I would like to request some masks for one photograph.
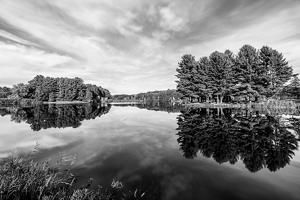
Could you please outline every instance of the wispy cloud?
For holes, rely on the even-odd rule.
[[[7,76],[1,78],[0,85],[10,85],[30,79],[37,74],[42,74],[48,76],[81,76],[85,81],[107,87],[113,93],[134,93],[151,90],[175,88],[175,77],[177,64],[183,54],[189,53],[199,57],[209,55],[212,51],[230,49],[235,53],[244,44],[250,44],[258,48],[264,45],[268,45],[283,53],[294,68],[294,72],[300,72],[299,62],[297,56],[300,46],[300,27],[298,22],[300,18],[300,2],[296,0],[288,0],[284,2],[277,0],[254,1],[238,0],[210,0],[198,1],[194,0],[180,1],[163,0],[145,1],[134,0],[129,2],[124,0],[113,1],[97,0],[51,0],[14,0],[0,0],[0,57],[1,71],[5,72]]]

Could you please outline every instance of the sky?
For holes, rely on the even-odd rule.
[[[153,0],[149,1],[137,0],[0,0],[0,86],[11,86],[18,83],[26,83],[39,74],[52,77],[80,77],[87,83],[91,83],[109,89],[112,94],[133,94],[156,90],[176,89],[176,70],[183,54],[192,54],[198,61],[200,57],[208,56],[215,51],[224,52],[227,48],[236,54],[244,44],[249,44],[258,49],[265,45],[273,48],[282,53],[296,73],[300,73],[300,60],[299,56],[300,48],[300,0]]]

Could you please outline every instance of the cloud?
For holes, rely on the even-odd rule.
[[[7,73],[20,72],[20,74],[32,74],[38,72],[45,75],[60,76],[80,76],[87,82],[107,87],[112,93],[135,93],[150,90],[161,90],[169,88],[175,88],[175,77],[177,65],[182,55],[188,53],[195,55],[196,57],[205,56],[216,50],[230,49],[235,53],[243,44],[249,44],[259,48],[263,45],[268,45],[283,53],[294,68],[296,72],[300,72],[298,59],[296,54],[299,50],[299,36],[300,32],[298,11],[300,7],[299,1],[293,0],[283,1],[265,0],[267,1],[213,0],[198,1],[194,0],[181,1],[162,0],[144,1],[134,0],[129,2],[124,0],[115,1],[95,0],[62,0],[39,0],[17,1],[1,0],[0,5],[0,39],[2,47],[1,71],[3,67]],[[2,84],[11,84],[16,78],[10,81],[6,79],[1,79]],[[22,75],[19,82],[23,81],[26,77]],[[4,51],[4,45],[11,50]]]
[[[171,8],[172,7],[162,7],[160,10],[161,19],[160,24],[161,27],[165,30],[180,31],[184,29],[188,20],[183,18],[183,17],[178,16]]]
[[[28,48],[22,45],[8,44],[0,42],[0,58],[1,74],[6,76],[2,77],[1,78],[0,84],[7,85],[13,85],[22,82],[27,83],[27,81],[32,79],[36,75],[42,73],[46,75],[58,75],[59,71],[56,67],[63,66],[68,68],[68,63],[72,63],[72,59],[70,57],[57,54],[50,54],[40,50],[33,48]]]
[[[9,40],[19,43],[26,45],[34,46],[38,46],[37,44],[33,43],[18,37],[5,31],[1,30],[0,31],[0,36]]]

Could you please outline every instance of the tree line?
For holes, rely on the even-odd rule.
[[[148,92],[135,94],[131,95],[127,94],[123,94],[113,95],[113,100],[118,101],[134,100],[145,101],[153,101],[168,102],[177,100],[181,98],[181,94],[179,93],[174,89],[167,89],[169,90],[154,91],[150,91]]]
[[[57,78],[49,77],[45,77],[41,75],[38,75],[35,77],[26,84],[22,83],[15,85],[9,90],[10,94],[8,94],[7,98],[12,99],[33,99],[37,101],[47,101],[51,102],[60,101],[87,101],[89,102],[95,100],[102,101],[112,97],[109,90],[96,85],[90,84],[84,84],[83,79],[77,77],[75,78],[62,78],[64,77]]]
[[[203,102],[214,102],[221,103],[224,101],[258,101],[263,98],[277,97],[283,90],[287,81],[296,76],[293,72],[292,68],[281,53],[271,47],[265,46],[258,50],[250,45],[244,45],[235,56],[229,49],[224,52],[215,51],[207,57],[201,57],[197,62],[194,56],[187,54],[182,56],[182,60],[178,64],[177,73],[177,90],[182,96],[186,100],[190,102],[194,101]]]

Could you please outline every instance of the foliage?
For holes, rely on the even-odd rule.
[[[113,95],[112,98],[113,101],[136,101],[134,100],[143,101],[154,101],[165,102],[169,102],[177,100],[181,98],[181,94],[180,94],[174,89],[167,89],[169,90],[155,91],[151,91],[144,93],[132,94],[134,95],[123,94]]]
[[[300,81],[298,77],[296,76],[294,76],[292,80],[289,84],[284,87],[280,95],[283,97],[292,98],[298,98],[296,99],[300,98]]]
[[[89,84],[84,84],[82,79],[77,77],[73,78],[61,78],[45,77],[41,75],[38,75],[35,77],[26,84],[20,83],[16,85],[10,90],[11,94],[6,98],[17,99],[21,99],[25,98],[34,99],[37,101],[47,101],[51,102],[60,101],[89,101],[87,102],[95,101],[99,102],[111,97],[110,91],[100,86]]]
[[[10,92],[11,89],[9,87],[3,86],[5,87],[0,87],[0,92]]]
[[[237,55],[234,55],[231,51],[227,50],[224,53],[215,51],[208,57],[202,57],[199,61],[195,61],[194,56],[187,54],[183,56],[178,64],[177,73],[177,91],[182,95],[182,99],[186,99],[190,102],[197,101],[202,103],[204,99],[207,102],[214,102],[221,103],[225,97],[237,97],[241,96],[242,101],[246,100],[247,101],[259,100],[259,97],[265,96],[269,98],[278,96],[283,88],[285,83],[293,76],[293,70],[281,53],[269,47],[265,46],[258,50],[249,45],[244,45],[239,51]]]
[[[0,99],[3,98],[8,98],[8,96],[12,94],[11,92],[0,92]]]
[[[293,73],[293,69],[288,64],[288,63],[281,53],[267,46],[263,46],[260,50],[260,63],[263,73],[266,78],[265,82],[266,84],[267,96],[269,96],[278,95],[284,84],[292,77]]]
[[[39,103],[32,99],[21,99],[14,96],[15,97],[9,96],[11,98],[4,98],[0,99],[0,106],[30,106],[35,105]]]
[[[176,70],[178,74],[175,76],[180,80],[175,82],[177,82],[177,90],[181,95],[182,93],[183,98],[190,98],[194,96],[196,90],[194,78],[196,73],[197,73],[196,69],[197,63],[195,60],[194,56],[193,56],[189,54],[186,54],[182,56],[182,58],[181,62],[178,63],[178,67]]]

